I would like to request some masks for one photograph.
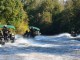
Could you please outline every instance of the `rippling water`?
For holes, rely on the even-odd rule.
[[[61,34],[53,36],[37,36],[33,39],[29,39],[25,38],[25,39],[20,36],[16,36],[17,41],[16,39],[15,43],[6,43],[4,46],[0,46],[0,60],[80,60],[80,41],[78,40],[74,40],[70,38],[73,38],[70,34],[66,33],[62,33],[64,34]],[[80,36],[76,36],[79,38]]]

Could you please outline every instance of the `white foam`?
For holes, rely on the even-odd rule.
[[[50,47],[59,46],[61,45],[48,44],[43,44],[34,42],[34,40],[43,40],[52,41],[56,41],[60,40],[58,41],[63,40],[64,41],[65,40],[72,37],[71,36],[69,33],[62,33],[62,34],[51,36],[37,36],[33,39],[26,39],[28,38],[24,39],[21,35],[16,35],[16,39],[15,43],[6,43],[5,46],[16,46],[20,47],[25,46],[33,46],[46,47]],[[55,38],[56,38],[56,39],[55,40]],[[65,41],[65,42],[66,42],[67,41]]]
[[[61,34],[50,36],[37,36],[36,35],[35,40],[45,40],[50,41],[61,40],[65,40],[63,39],[67,40],[66,39],[74,38],[70,35],[72,34],[67,33],[63,33]]]
[[[77,58],[69,56],[65,55],[67,56],[59,55],[61,56],[57,55],[53,55],[45,54],[35,53],[31,53],[29,54],[22,54],[10,55],[0,55],[0,60],[80,60],[80,58]]]
[[[63,33],[56,36],[57,37],[72,37],[71,34],[67,33]]]
[[[39,54],[40,52],[38,53],[37,52],[31,52],[31,53],[21,53],[21,52],[25,51],[24,52],[27,52],[27,50],[24,51],[24,49],[21,50],[20,53],[16,53],[17,51],[19,51],[17,48],[17,47],[29,47],[29,46],[35,46],[35,47],[44,47],[45,48],[45,47],[60,47],[60,46],[65,46],[66,44],[63,45],[61,42],[63,42],[63,41],[60,42],[59,43],[61,43],[59,46],[58,43],[57,44],[48,44],[46,43],[46,44],[41,44],[41,43],[38,43],[34,41],[36,38],[33,39],[28,39],[26,38],[25,40],[23,37],[18,35],[16,36],[16,40],[15,43],[7,43],[4,46],[1,46],[1,47],[4,47],[4,49],[3,50],[5,50],[7,52],[11,53],[11,55],[8,55],[6,56],[5,54],[4,56],[0,55],[0,57],[3,60],[7,59],[7,60],[11,60],[12,59],[12,60],[80,60],[80,59],[77,58],[74,58],[70,56],[67,56],[68,55],[62,54],[66,56],[62,56],[62,55],[51,55],[51,54],[45,54],[44,52],[43,54]],[[62,40],[62,39],[64,40],[65,39],[67,38],[70,38],[72,36],[69,33],[63,33],[63,34],[60,34],[55,36],[37,36],[37,39],[40,39],[41,40],[42,39],[42,40],[55,40],[56,41],[56,39],[55,38],[59,39],[60,40],[60,39]],[[80,44],[77,44],[76,46],[80,46]],[[69,46],[75,46],[75,44]],[[12,52],[15,52],[16,54],[14,54]],[[8,48],[5,48],[5,47],[8,47]],[[75,49],[75,50],[78,50],[78,49]],[[65,38],[63,39],[63,37]],[[70,42],[72,42],[71,40]],[[4,52],[2,52],[4,54]],[[72,41],[75,42],[75,41]],[[58,37],[60,37],[58,38]],[[33,50],[35,50],[33,49]],[[65,41],[66,42],[66,41]],[[13,47],[14,46],[14,47]],[[16,46],[16,47],[15,47]],[[0,51],[1,52],[1,51]],[[4,58],[5,57],[5,58]]]
[[[1,48],[3,46],[1,45],[0,45]]]

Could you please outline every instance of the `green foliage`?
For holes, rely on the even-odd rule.
[[[52,12],[53,8],[54,8],[53,1],[51,0],[47,0],[45,1],[41,4],[41,8],[39,9],[42,9],[44,11]]]
[[[27,13],[23,10],[23,6],[20,0],[0,0],[0,21],[3,24],[4,22],[3,21],[5,21],[5,24],[11,24],[15,26],[18,32],[18,30],[22,30],[17,28],[20,28],[19,26],[22,25],[21,22],[24,22],[25,21],[26,23],[23,25],[23,28],[24,26],[27,26],[27,20],[28,20],[28,16],[27,16]],[[26,27],[26,29],[28,28]],[[24,30],[24,29],[23,29]],[[22,32],[22,31],[21,31]],[[24,32],[24,31],[23,32]]]
[[[80,0],[67,0],[67,2],[65,4],[61,2],[58,1],[60,0],[0,0],[0,24],[10,24],[15,25],[17,30],[16,32],[19,33],[21,32],[21,34],[25,32],[26,30],[30,30],[28,28],[28,22],[29,20],[29,25],[38,27],[40,28],[42,33],[45,34],[52,34],[64,32],[71,32],[73,30],[77,32],[77,31],[80,32],[80,27],[79,29],[80,23]]]
[[[64,32],[70,32],[74,30],[76,33],[77,31],[80,32],[80,26],[79,28],[80,24],[80,0],[66,0],[66,1],[64,4],[61,0],[59,3],[59,0],[26,0],[24,1],[28,1],[27,2],[24,7],[25,11],[27,11],[28,12],[29,20],[30,18],[29,23],[31,25],[36,26],[40,28],[41,28],[42,33],[47,34],[51,34],[52,32],[52,34]]]
[[[73,22],[74,26],[74,30],[80,32],[80,27],[79,29],[80,23],[80,0],[75,0],[77,1],[73,0],[72,0],[73,4],[73,10],[72,10],[74,15],[73,18],[74,16]]]
[[[31,0],[29,1],[27,0],[27,3],[26,4],[24,8],[26,12],[27,11],[29,16],[30,22],[29,20],[30,25],[36,26],[40,28],[43,33],[47,33],[51,31],[50,30],[49,28],[51,27],[52,23],[52,16],[54,12],[55,14],[58,13],[59,10],[58,9],[60,5],[59,6],[58,0],[43,0],[45,1],[41,0],[39,1],[35,0]],[[56,12],[54,10],[58,10]],[[55,3],[55,4],[54,5],[54,3]],[[57,9],[55,9],[55,8],[56,8]],[[46,31],[45,32],[45,30],[46,30]]]
[[[80,19],[79,21],[80,17],[80,0],[68,0],[66,4],[65,5],[65,9],[59,14],[62,16],[58,17],[60,21],[60,25],[59,23],[61,31],[59,32],[69,32],[74,31],[79,33],[80,31],[80,27],[79,29],[80,23]]]

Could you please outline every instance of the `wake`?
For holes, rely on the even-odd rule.
[[[70,36],[72,35],[68,33],[62,33],[62,34],[50,36],[37,36],[34,38],[33,39],[31,38],[27,39],[29,38],[24,38],[20,35],[16,35],[16,37],[15,35],[16,39],[14,43],[6,43],[6,44],[2,46],[1,44],[0,47],[13,47],[11,46],[21,47],[34,46],[35,46],[39,47],[37,46],[42,47],[48,47],[59,46],[64,45],[62,44],[66,42],[67,44],[68,42],[71,43],[69,42],[73,43],[72,40],[69,39],[74,37]],[[76,36],[79,37],[80,37],[80,35]],[[52,44],[50,43],[55,42]],[[57,44],[54,43],[57,42]],[[75,41],[75,40],[74,39],[74,41]],[[38,43],[38,41],[39,41],[39,42]],[[77,41],[76,40],[76,42],[77,42]],[[60,44],[59,45],[59,43],[60,43]]]

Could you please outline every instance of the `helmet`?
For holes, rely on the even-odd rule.
[[[7,25],[3,25],[6,27],[7,27]]]
[[[2,26],[5,28],[7,28],[7,25]]]

